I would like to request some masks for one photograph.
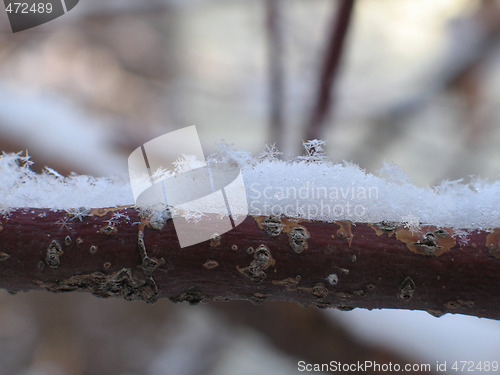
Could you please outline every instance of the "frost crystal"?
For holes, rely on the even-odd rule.
[[[83,207],[79,207],[81,208],[73,209],[75,208],[67,209],[66,212],[71,215],[71,220],[78,220],[81,222],[87,216],[89,216],[91,210]]]
[[[23,156],[22,152],[16,154],[19,155],[19,162],[22,163],[22,167],[26,169],[28,169],[34,164],[30,159],[30,157],[28,151],[26,150],[24,155]]]
[[[114,212],[111,219],[113,221],[119,221],[119,220],[124,218],[125,220],[130,221],[130,217],[124,214],[119,212]]]
[[[415,233],[419,231],[420,227],[420,222],[419,218],[415,216],[410,214],[402,217],[402,220],[404,224],[404,227],[408,229],[413,233]]]
[[[469,231],[460,229],[455,229],[454,232],[453,236],[457,241],[460,245],[467,245],[469,241],[468,235],[469,237]]]
[[[63,176],[56,171],[49,167],[45,166],[43,171],[44,171],[45,174],[55,176],[53,177],[64,179],[64,176]]]
[[[323,147],[325,146],[326,142],[322,140],[311,140],[307,141],[302,144],[305,151],[305,156],[298,156],[297,159],[309,163],[316,163],[321,162],[328,161],[328,157],[325,152]]]
[[[267,160],[271,161],[276,160],[278,160],[283,153],[278,150],[275,143],[270,146],[271,145],[266,144],[263,151],[259,157],[259,159]]]
[[[204,163],[206,162],[198,160],[195,155],[189,155],[183,154],[182,157],[173,162],[175,168],[174,172],[177,173],[175,174],[180,173],[194,169],[202,167],[206,164]]]
[[[67,230],[71,230],[72,228],[71,224],[69,221],[67,217],[64,217],[66,218],[61,219],[54,224],[56,224],[60,226],[60,230],[66,229]]]

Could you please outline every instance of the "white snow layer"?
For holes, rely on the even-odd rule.
[[[236,151],[224,144],[218,152],[208,157],[209,163],[226,162],[234,163],[241,168],[247,197],[248,210],[250,215],[279,215],[325,221],[350,220],[354,222],[374,222],[387,221],[404,222],[411,226],[423,224],[469,229],[486,229],[500,226],[500,181],[487,182],[476,179],[467,184],[461,181],[445,181],[434,187],[418,187],[413,185],[407,175],[397,166],[385,164],[377,175],[367,173],[356,165],[346,163],[334,164],[322,155],[322,141],[305,143],[306,155],[291,161],[277,160],[279,153],[273,148],[268,147],[266,152],[257,158],[244,151]],[[135,204],[128,177],[100,178],[77,175],[64,177],[47,167],[43,175],[31,171],[29,157],[18,154],[5,154],[0,157],[0,210],[21,207],[64,209],[86,207],[106,207]]]
[[[0,210],[8,211],[10,208],[23,207],[64,209],[86,207],[111,207],[118,205],[133,204],[133,198],[128,178],[114,178],[94,177],[82,175],[73,175],[66,177],[47,167],[42,174],[38,174],[29,169],[32,164],[29,157],[19,154],[3,154],[0,158]]]

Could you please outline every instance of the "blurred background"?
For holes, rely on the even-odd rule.
[[[83,0],[65,16],[37,28],[12,34],[5,11],[0,11],[0,150],[10,152],[28,150],[38,170],[47,165],[64,174],[75,172],[102,176],[127,173],[127,154],[144,142],[181,127],[196,125],[206,154],[211,153],[222,140],[258,155],[266,144],[276,143],[286,158],[299,154],[301,142],[312,136],[327,140],[327,151],[334,162],[350,161],[375,174],[385,160],[400,165],[418,186],[433,185],[444,179],[499,178],[500,163],[500,0],[356,0],[351,17],[339,17],[339,7],[347,1],[319,0],[143,0]],[[314,362],[376,360],[382,363],[431,363],[462,360],[500,360],[500,322],[450,314],[437,319],[423,312],[357,310],[346,312],[303,308],[290,304],[249,304],[231,303],[190,306],[161,301],[154,305],[100,299],[87,295],[54,295],[31,292],[12,296],[0,291],[0,375],[125,374],[296,374],[298,361]],[[339,19],[350,21],[336,74],[328,74],[332,61],[332,36]]]

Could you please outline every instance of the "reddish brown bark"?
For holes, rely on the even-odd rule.
[[[249,217],[234,230],[200,244],[180,249],[173,224],[170,219],[161,230],[155,229],[133,208],[119,209],[102,209],[72,213],[39,209],[20,209],[1,219],[0,244],[0,287],[13,291],[43,289],[58,292],[78,290],[91,292],[100,297],[116,296],[153,302],[159,297],[194,303],[202,301],[249,300],[257,303],[264,300],[289,301],[322,307],[355,308],[393,308],[426,310],[435,315],[451,312],[500,319],[500,230],[472,232],[466,237],[467,243],[457,243],[451,229],[425,226],[417,233],[391,223],[371,224],[331,223],[295,220],[283,218]]]

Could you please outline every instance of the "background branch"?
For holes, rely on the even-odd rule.
[[[305,140],[322,139],[322,129],[325,121],[331,110],[332,104],[331,93],[335,84],[344,45],[350,22],[354,4],[354,0],[340,0],[338,8],[334,10],[334,17],[332,17],[326,50],[324,56],[321,69],[319,70],[318,85],[311,115],[307,123],[305,131]]]
[[[284,103],[284,81],[283,58],[283,37],[281,17],[280,13],[282,4],[281,0],[265,0],[266,16],[266,27],[267,37],[268,59],[269,103],[269,119],[270,137],[271,143],[275,143],[278,149],[283,149],[284,123],[283,107]]]

